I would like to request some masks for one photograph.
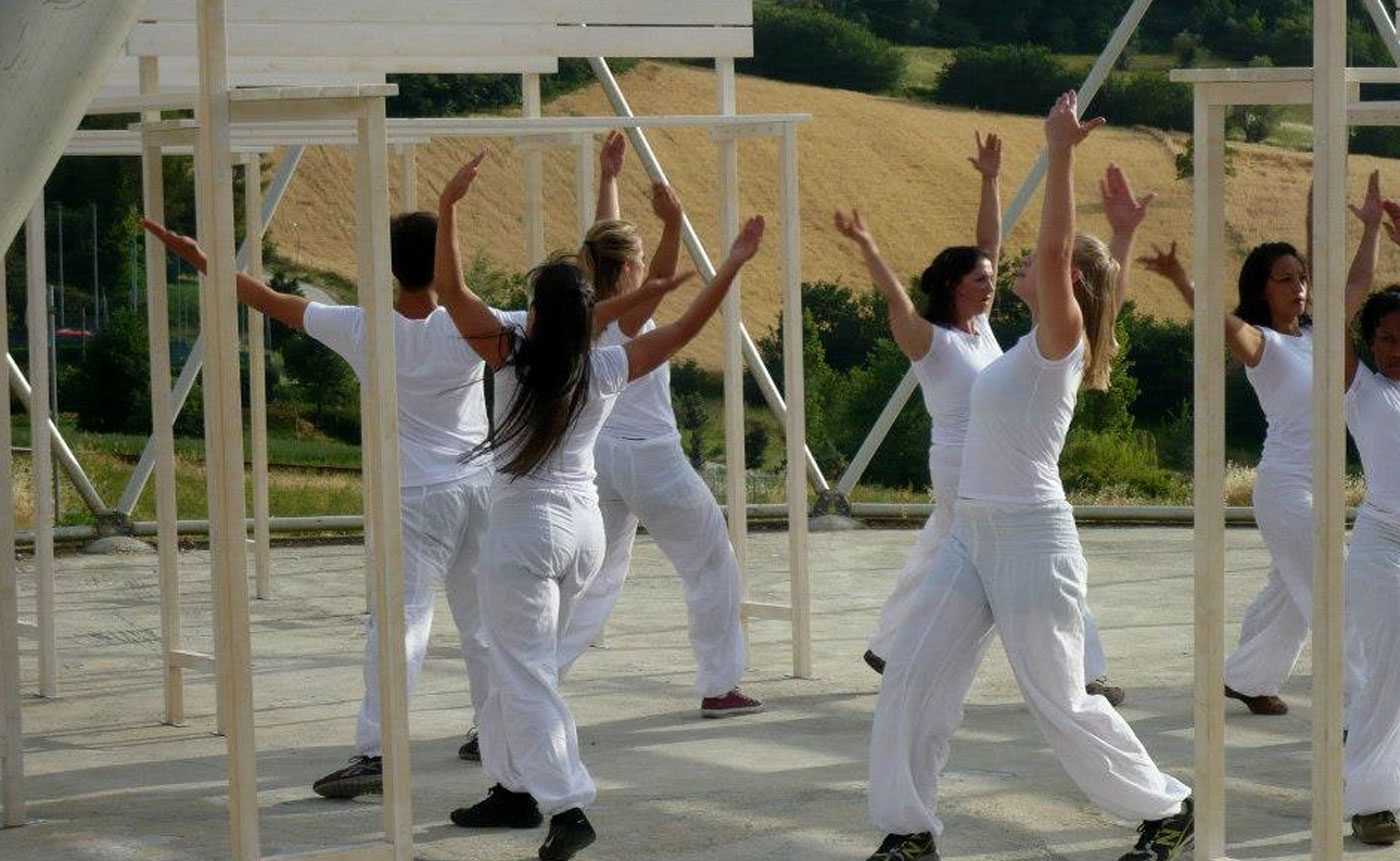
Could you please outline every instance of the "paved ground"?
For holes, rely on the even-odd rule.
[[[650,541],[640,541],[633,574],[603,648],[583,658],[566,688],[601,796],[590,814],[602,837],[582,860],[863,859],[879,840],[865,813],[866,752],[877,679],[860,661],[863,639],[915,534],[910,530],[813,535],[816,680],[792,680],[786,627],[774,621],[753,624],[749,690],[769,701],[767,714],[724,721],[698,720],[679,584]],[[166,861],[228,857],[223,742],[211,734],[212,686],[200,679],[189,685],[188,726],[162,727],[154,559],[63,558],[58,604],[62,622],[62,698],[25,701],[31,826],[0,832],[3,860],[104,859]],[[273,554],[278,597],[253,606],[263,850],[268,855],[373,840],[381,824],[377,802],[337,803],[315,798],[308,785],[348,756],[358,696],[363,602],[360,547],[282,547]],[[963,859],[1114,859],[1132,841],[1132,828],[1092,809],[1060,769],[1020,701],[998,646],[993,648],[971,695],[946,776],[944,857]],[[1190,531],[1185,529],[1091,528],[1082,533],[1091,564],[1091,591],[1115,679],[1130,689],[1125,713],[1163,766],[1189,781],[1191,760]],[[455,759],[461,733],[470,720],[449,615],[441,602],[428,665],[414,703],[412,741],[417,857],[501,861],[533,858],[542,833],[477,834],[447,824],[448,810],[482,795],[487,785],[478,767]],[[1240,858],[1302,858],[1309,850],[1308,660],[1306,654],[1285,694],[1295,708],[1289,717],[1262,719],[1229,710],[1231,855]],[[1254,529],[1229,531],[1229,636],[1266,571],[1266,558]],[[757,599],[784,599],[785,534],[763,532],[750,539],[753,591]],[[208,645],[207,553],[183,553],[191,647]],[[1400,847],[1377,851],[1349,841],[1347,852],[1400,860]],[[33,654],[25,652],[25,678],[34,678]]]

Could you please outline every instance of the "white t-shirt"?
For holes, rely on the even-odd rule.
[[[679,440],[680,436],[671,401],[669,362],[665,362],[648,374],[631,382],[618,397],[601,431],[602,435],[615,439],[635,441]],[[620,346],[631,340],[615,322],[606,328],[596,343],[601,347]],[[639,335],[656,329],[655,321],[648,318]]]
[[[493,480],[499,497],[535,488],[574,490],[596,496],[595,473],[593,449],[602,426],[620,394],[628,384],[629,364],[625,349],[619,346],[593,347],[590,353],[589,389],[585,405],[568,428],[558,448],[528,475],[516,476],[497,471]],[[513,365],[508,364],[494,373],[493,413],[498,424],[506,417],[518,387]],[[492,310],[503,325],[523,331],[526,319],[526,311],[504,312]],[[495,452],[495,463],[500,466],[508,464],[518,450],[518,446],[506,446]]]
[[[1033,329],[1005,354],[985,368],[972,384],[970,417],[964,449],[959,498],[1006,503],[1039,503],[1065,500],[1058,463],[1072,419],[1083,368],[1084,347],[1082,340],[1068,356],[1053,362],[1040,354]]]
[[[488,481],[492,468],[490,457],[463,464],[462,455],[486,438],[487,426],[483,390],[484,361],[460,335],[445,309],[439,307],[424,319],[416,320],[394,313],[394,328],[398,406],[400,487],[417,487],[465,479]],[[343,357],[363,381],[367,359],[364,309],[356,306],[334,306],[311,302],[304,311],[305,332]]]
[[[979,373],[1004,353],[992,332],[987,315],[979,315],[973,319],[974,333],[934,325],[931,345],[926,355],[910,363],[920,385],[925,406],[932,420],[931,446],[961,449],[967,434],[972,386]]]
[[[1258,327],[1265,341],[1260,360],[1256,367],[1246,368],[1246,376],[1254,390],[1267,419],[1267,432],[1258,469],[1279,476],[1309,480],[1312,473],[1312,331],[1306,328],[1300,336],[1285,335],[1267,327]]]
[[[1400,527],[1400,383],[1374,371],[1361,364],[1344,400],[1346,420],[1361,457],[1366,479],[1366,493],[1361,512]]]

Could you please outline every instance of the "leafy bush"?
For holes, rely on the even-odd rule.
[[[1061,478],[1068,493],[1087,494],[1108,492],[1166,500],[1184,500],[1187,494],[1185,483],[1180,476],[1159,466],[1155,441],[1150,434],[1140,431],[1125,431],[1107,432],[1073,429],[1060,459]]]
[[[508,74],[409,74],[388,76],[388,81],[399,85],[399,95],[388,100],[388,115],[395,117],[434,117],[457,116],[497,111],[522,104],[521,76]],[[541,97],[544,102],[592,83],[593,75],[586,59],[561,59],[557,74],[541,76]],[[622,73],[636,64],[631,60],[612,60],[609,65],[615,73]]]
[[[703,466],[704,458],[703,431],[708,418],[704,399],[696,392],[687,392],[674,399],[675,403],[677,422],[684,436],[684,443],[692,466],[699,470]]]
[[[970,47],[957,50],[952,60],[940,73],[933,94],[936,102],[1012,113],[1043,114],[1061,93],[1080,84],[1075,75],[1046,47],[1034,45],[985,47]]]
[[[1170,81],[1168,73],[1163,71],[1142,71],[1138,72],[1115,72],[1110,75],[1105,84],[1088,108],[1088,114],[1092,116],[1104,116],[1117,126],[1139,125],[1172,130],[1190,131],[1193,126],[1193,110],[1192,95],[1188,86]]]
[[[755,56],[738,61],[738,70],[745,73],[782,80],[868,92],[888,91],[900,86],[906,60],[892,45],[858,24],[820,9],[781,6],[770,3],[758,3],[754,9]]]
[[[149,368],[148,344],[144,319],[123,308],[114,311],[107,325],[90,340],[78,374],[69,377],[66,399],[77,414],[77,425],[81,430],[106,433],[136,433],[148,431],[150,427]]]
[[[722,373],[705,369],[693,359],[684,359],[671,362],[671,390],[674,397],[689,393],[695,393],[706,399],[719,399],[723,397],[723,378]]]
[[[767,424],[760,420],[750,419],[747,423],[744,437],[745,447],[745,468],[751,470],[757,470],[763,467],[769,440],[769,430]]]

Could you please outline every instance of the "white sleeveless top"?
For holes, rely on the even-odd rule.
[[[1084,347],[1082,340],[1068,356],[1056,361],[1047,360],[1039,351],[1034,328],[1009,351],[989,365],[975,380],[971,393],[971,412],[964,449],[959,498],[1013,504],[1065,501],[1058,462],[1073,415],[1083,369]]]
[[[947,447],[960,452],[967,434],[972,385],[980,372],[1003,354],[1001,348],[992,332],[987,315],[979,315],[973,319],[974,333],[934,325],[930,348],[924,356],[910,363],[919,383],[925,406],[932,420],[930,444],[935,448]]]
[[[601,435],[614,439],[629,441],[654,441],[666,439],[681,440],[671,401],[669,362],[665,362],[650,373],[629,383],[617,399],[610,414],[602,427]],[[607,327],[597,341],[599,347],[622,346],[631,340],[615,322]],[[655,321],[648,319],[638,334],[643,334],[656,328]]]
[[[1258,327],[1265,341],[1260,360],[1256,367],[1246,368],[1246,376],[1254,390],[1267,419],[1267,432],[1258,470],[1282,477],[1310,480],[1312,473],[1312,365],[1313,343],[1311,328],[1296,336],[1285,335],[1266,327]]]

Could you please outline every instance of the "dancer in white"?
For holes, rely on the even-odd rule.
[[[673,565],[680,578],[687,607],[690,639],[697,665],[695,681],[702,717],[714,718],[761,712],[764,704],[738,690],[747,657],[740,615],[741,592],[739,567],[718,502],[686,458],[671,402],[669,364],[665,364],[630,383],[617,399],[600,432],[594,452],[599,500],[606,540],[602,568],[577,603],[560,645],[561,675],[598,638],[624,587],[639,521]],[[578,256],[600,300],[631,293],[646,280],[670,277],[677,268],[683,210],[671,187],[658,183],[652,186],[652,209],[663,225],[662,235],[648,268],[636,227],[619,219],[618,180],[625,154],[625,137],[615,131],[606,139],[601,160],[601,179],[596,222],[584,240]],[[658,327],[652,318],[657,303],[647,301],[605,329],[598,346],[618,346]]]
[[[1396,812],[1400,807],[1400,478],[1400,292],[1399,284],[1367,297],[1375,261],[1373,242],[1368,268],[1354,266],[1347,288],[1347,312],[1349,320],[1359,312],[1359,334],[1372,356],[1371,368],[1359,362],[1351,336],[1346,340],[1346,421],[1361,457],[1368,487],[1353,528],[1346,565],[1346,607],[1348,640],[1349,662],[1365,658],[1366,679],[1351,692],[1349,731],[1344,749],[1344,813],[1352,817],[1353,835],[1367,844],[1390,845],[1400,841]],[[1400,204],[1385,202],[1392,220],[1384,225],[1390,238],[1400,245]]]
[[[468,462],[493,451],[495,460],[493,521],[483,553],[480,594],[490,650],[491,691],[480,717],[482,764],[495,783],[485,801],[452,812],[452,822],[463,827],[535,827],[549,814],[550,830],[538,853],[542,861],[564,861],[596,839],[584,811],[597,791],[581,760],[573,717],[558,690],[559,640],[578,598],[602,564],[604,538],[595,482],[593,447],[608,410],[629,381],[649,374],[694,337],[713,314],[742,265],[757,252],[763,229],[763,219],[750,219],[715,277],[680,318],[619,346],[594,348],[593,289],[572,258],[555,257],[529,274],[531,300],[528,312],[509,314],[490,309],[464,284],[457,245],[455,207],[477,177],[480,155],[449,180],[440,197],[436,287],[458,330],[496,372],[496,421],[487,441],[466,453]],[[688,275],[650,281],[626,299],[638,306],[686,281]]]
[[[886,300],[892,335],[911,363],[932,421],[928,471],[937,503],[897,579],[896,586],[884,605],[863,660],[877,672],[882,672],[899,624],[938,547],[950,532],[955,510],[972,385],[979,372],[1003,353],[988,323],[996,287],[996,267],[1000,250],[1001,213],[997,183],[1001,159],[1001,140],[992,134],[984,141],[977,135],[977,156],[968,158],[981,176],[981,198],[976,222],[976,246],[955,246],[942,250],[920,277],[919,288],[926,296],[926,309],[920,313],[887,263],[857,211],[835,214],[836,229],[859,245],[875,283]],[[1119,265],[1114,298],[1120,308],[1126,296],[1128,271],[1134,237],[1154,196],[1135,197],[1123,171],[1111,165],[1101,185],[1101,196],[1114,233],[1110,249]],[[1084,606],[1086,692],[1105,697],[1116,707],[1125,700],[1125,691],[1107,681],[1105,655],[1092,614]]]
[[[1244,703],[1253,715],[1285,715],[1289,708],[1279,694],[1297,659],[1309,632],[1312,607],[1312,334],[1305,260],[1293,245],[1274,241],[1254,248],[1244,262],[1238,279],[1239,305],[1225,318],[1226,344],[1231,354],[1246,366],[1246,375],[1267,418],[1267,434],[1256,474],[1253,498],[1256,523],[1273,560],[1267,583],[1245,612],[1237,649],[1226,659],[1225,694]],[[1378,174],[1372,173],[1363,205],[1351,209],[1362,220],[1366,230],[1348,281],[1364,278],[1383,214]],[[1166,252],[1157,247],[1155,256],[1140,259],[1144,267],[1170,280],[1188,304],[1194,307],[1194,286],[1176,256],[1175,242]],[[1357,684],[1358,665],[1348,659],[1348,691]]]
[[[479,354],[461,338],[433,290],[437,219],[429,212],[399,214],[391,224],[392,270],[400,287],[394,314],[398,396],[400,483],[402,510],[406,677],[411,696],[424,663],[437,591],[443,585],[458,630],[474,712],[481,712],[487,693],[486,649],[477,602],[477,567],[489,519],[491,459],[462,463],[460,453],[482,443],[487,431],[482,384],[484,364]],[[276,291],[244,274],[238,276],[239,301],[293,329],[302,330],[336,352],[362,376],[366,361],[364,309],[354,306],[330,306]],[[372,614],[368,622],[363,664],[364,694],[357,719],[356,754],[347,764],[316,781],[313,790],[327,798],[347,799],[382,791],[376,619]],[[174,253],[204,272],[205,258],[195,242],[149,221],[143,224]]]
[[[869,807],[874,823],[888,834],[870,861],[933,861],[943,825],[937,814],[940,777],[965,698],[995,627],[1027,704],[1064,768],[1094,803],[1115,816],[1143,820],[1139,839],[1124,861],[1171,861],[1191,845],[1194,833],[1189,789],[1159,770],[1123,718],[1102,698],[1085,693],[1083,669],[1085,562],[1057,466],[1080,386],[1106,388],[1114,350],[1115,266],[1104,243],[1074,233],[1073,151],[1103,120],[1079,123],[1075,93],[1062,95],[1045,122],[1049,162],[1038,245],[1019,277],[1016,291],[1031,307],[1034,327],[1012,350],[990,364],[974,381],[957,508],[950,537],[942,542],[896,634],[879,697],[871,744]]]

